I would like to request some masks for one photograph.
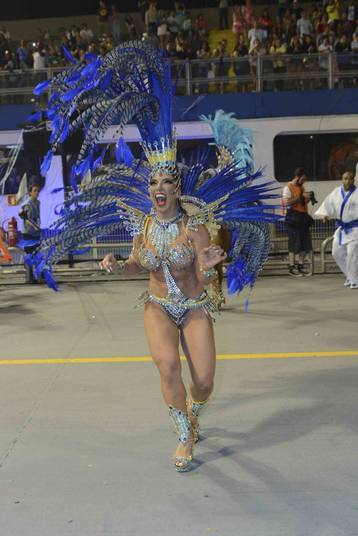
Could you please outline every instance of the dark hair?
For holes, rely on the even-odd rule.
[[[294,176],[299,178],[303,176],[304,175],[306,175],[306,172],[304,168],[303,167],[299,167],[297,168],[296,168],[294,172]]]

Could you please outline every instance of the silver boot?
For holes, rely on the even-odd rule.
[[[192,426],[187,413],[186,413],[171,406],[169,408],[169,415],[173,422],[178,435],[179,441],[184,445],[191,443],[191,451],[190,455],[186,456],[179,456],[175,455],[174,458],[175,467],[178,472],[183,472],[188,471],[192,463],[193,457],[193,435]]]

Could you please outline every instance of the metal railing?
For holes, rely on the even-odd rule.
[[[224,57],[193,60],[173,61],[173,78],[176,83],[176,92],[180,95],[187,95],[211,93],[279,91],[290,90],[309,90],[358,87],[358,53],[336,54],[332,53],[299,54],[253,55],[237,58]],[[50,68],[45,70],[16,70],[9,72],[0,71],[0,104],[20,104],[34,101],[32,90],[38,83],[52,77],[64,68]],[[41,97],[44,102],[47,98],[46,94]]]
[[[90,247],[90,251],[83,255],[75,255],[71,260],[71,264],[65,260],[55,268],[55,274],[61,278],[88,277],[97,277],[105,278],[106,274],[100,270],[98,262],[110,251],[124,259],[128,258],[132,245],[132,241],[128,232],[123,229],[106,236],[95,240],[84,248]],[[335,220],[324,222],[316,219],[312,231],[312,237],[313,249],[312,254],[308,255],[306,261],[311,274],[339,271],[327,246],[331,244],[335,226]],[[287,273],[288,255],[288,243],[287,232],[283,220],[271,226],[271,241],[269,257],[264,267],[264,273],[268,274],[277,273]],[[24,282],[25,272],[23,265],[23,251],[17,248],[9,248],[14,260],[11,264],[0,264],[0,283]]]

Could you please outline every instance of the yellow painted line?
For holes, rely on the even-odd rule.
[[[265,353],[221,354],[217,354],[217,360],[222,361],[256,359],[276,359],[299,358],[341,357],[348,357],[346,356],[358,357],[358,349],[356,350],[298,352]],[[76,358],[22,359],[6,359],[0,360],[0,365],[13,365],[56,364],[77,364],[100,363],[118,363],[141,362],[148,362],[152,361],[151,356],[134,356],[132,357],[113,357],[91,358]],[[184,356],[180,358],[184,361]]]

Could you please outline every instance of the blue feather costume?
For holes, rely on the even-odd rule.
[[[43,238],[40,249],[27,260],[38,276],[42,273],[50,287],[57,291],[57,285],[52,275],[52,266],[66,255],[95,237],[126,227],[133,235],[142,233],[144,224],[152,208],[148,192],[148,180],[153,171],[163,168],[178,174],[176,163],[176,145],[172,122],[172,108],[173,90],[169,63],[162,51],[142,42],[129,42],[121,45],[103,57],[89,56],[86,65],[76,63],[68,70],[57,75],[50,83],[52,93],[46,114],[52,125],[51,147],[42,164],[42,174],[48,170],[53,153],[77,129],[84,128],[84,141],[71,174],[74,193],[64,204],[57,220]],[[252,286],[267,256],[269,246],[268,223],[277,219],[267,201],[277,197],[275,183],[259,181],[262,172],[253,172],[250,131],[239,129],[232,116],[219,112],[211,122],[218,147],[230,151],[231,159],[206,177],[206,155],[201,155],[193,165],[181,171],[182,206],[191,206],[192,222],[206,225],[211,229],[220,226],[233,230],[233,240],[231,250],[231,263],[228,268],[228,292],[240,292],[245,285]],[[120,136],[116,149],[118,164],[105,166],[101,165],[106,150],[98,147],[102,136],[111,125],[117,124],[121,130],[130,120],[136,124],[140,132],[148,162],[135,160],[124,140]],[[77,191],[77,178],[83,178],[89,170],[97,172]],[[43,83],[34,90],[38,95],[49,86]]]

